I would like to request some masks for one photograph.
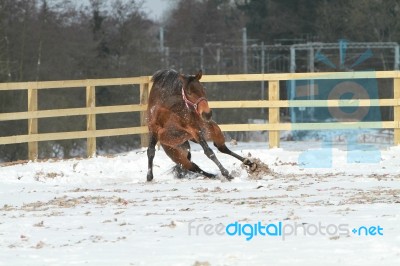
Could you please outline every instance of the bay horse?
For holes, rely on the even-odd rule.
[[[244,158],[228,149],[225,143],[225,138],[216,122],[212,120],[212,111],[208,104],[205,89],[200,82],[202,75],[201,69],[196,75],[183,75],[174,70],[159,70],[152,77],[153,84],[149,96],[147,114],[149,133],[149,143],[147,151],[148,163],[147,181],[153,180],[153,160],[155,156],[155,147],[158,141],[168,156],[177,164],[183,168],[202,175],[209,178],[215,178],[216,175],[207,172],[199,168],[191,159],[190,147],[189,140],[194,142],[200,144],[204,151],[205,155],[217,165],[223,176],[229,180],[233,178],[219,161],[210,147],[208,146],[207,141],[212,141],[219,151],[223,153],[228,154],[238,159],[253,170],[258,166],[248,159]]]

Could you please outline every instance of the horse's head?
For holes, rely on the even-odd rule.
[[[182,83],[182,97],[188,109],[189,108],[193,108],[194,110],[203,120],[208,121],[210,120],[212,115],[212,111],[209,106],[206,98],[206,94],[205,89],[199,81],[203,75],[201,69],[197,74],[192,76],[188,76],[180,74],[179,77]]]

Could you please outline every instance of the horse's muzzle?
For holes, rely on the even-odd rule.
[[[202,112],[201,117],[202,115],[203,120],[207,121],[211,120],[212,114],[212,110],[209,111],[211,112]]]

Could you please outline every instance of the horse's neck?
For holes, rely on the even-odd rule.
[[[171,106],[180,103],[184,103],[183,98],[182,100],[182,95],[178,95],[174,94],[176,95],[163,95],[157,100],[161,103],[160,104],[167,106]]]

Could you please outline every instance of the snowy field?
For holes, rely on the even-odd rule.
[[[230,265],[400,265],[400,147],[380,147],[378,152],[360,151],[350,160],[349,152],[340,147],[328,147],[326,151],[310,152],[318,146],[314,143],[282,142],[282,148],[269,150],[265,143],[239,144],[230,148],[242,155],[259,159],[270,167],[271,171],[262,171],[254,175],[248,173],[236,159],[220,153],[216,153],[221,162],[235,177],[234,181],[212,180],[197,176],[176,180],[171,170],[174,165],[161,150],[156,152],[153,183],[145,182],[147,159],[145,150],[138,150],[112,157],[24,163],[0,166],[0,265]],[[218,173],[218,168],[195,146],[191,156],[200,167],[213,173]],[[308,162],[323,161],[332,154],[332,166],[327,168],[317,168]]]

